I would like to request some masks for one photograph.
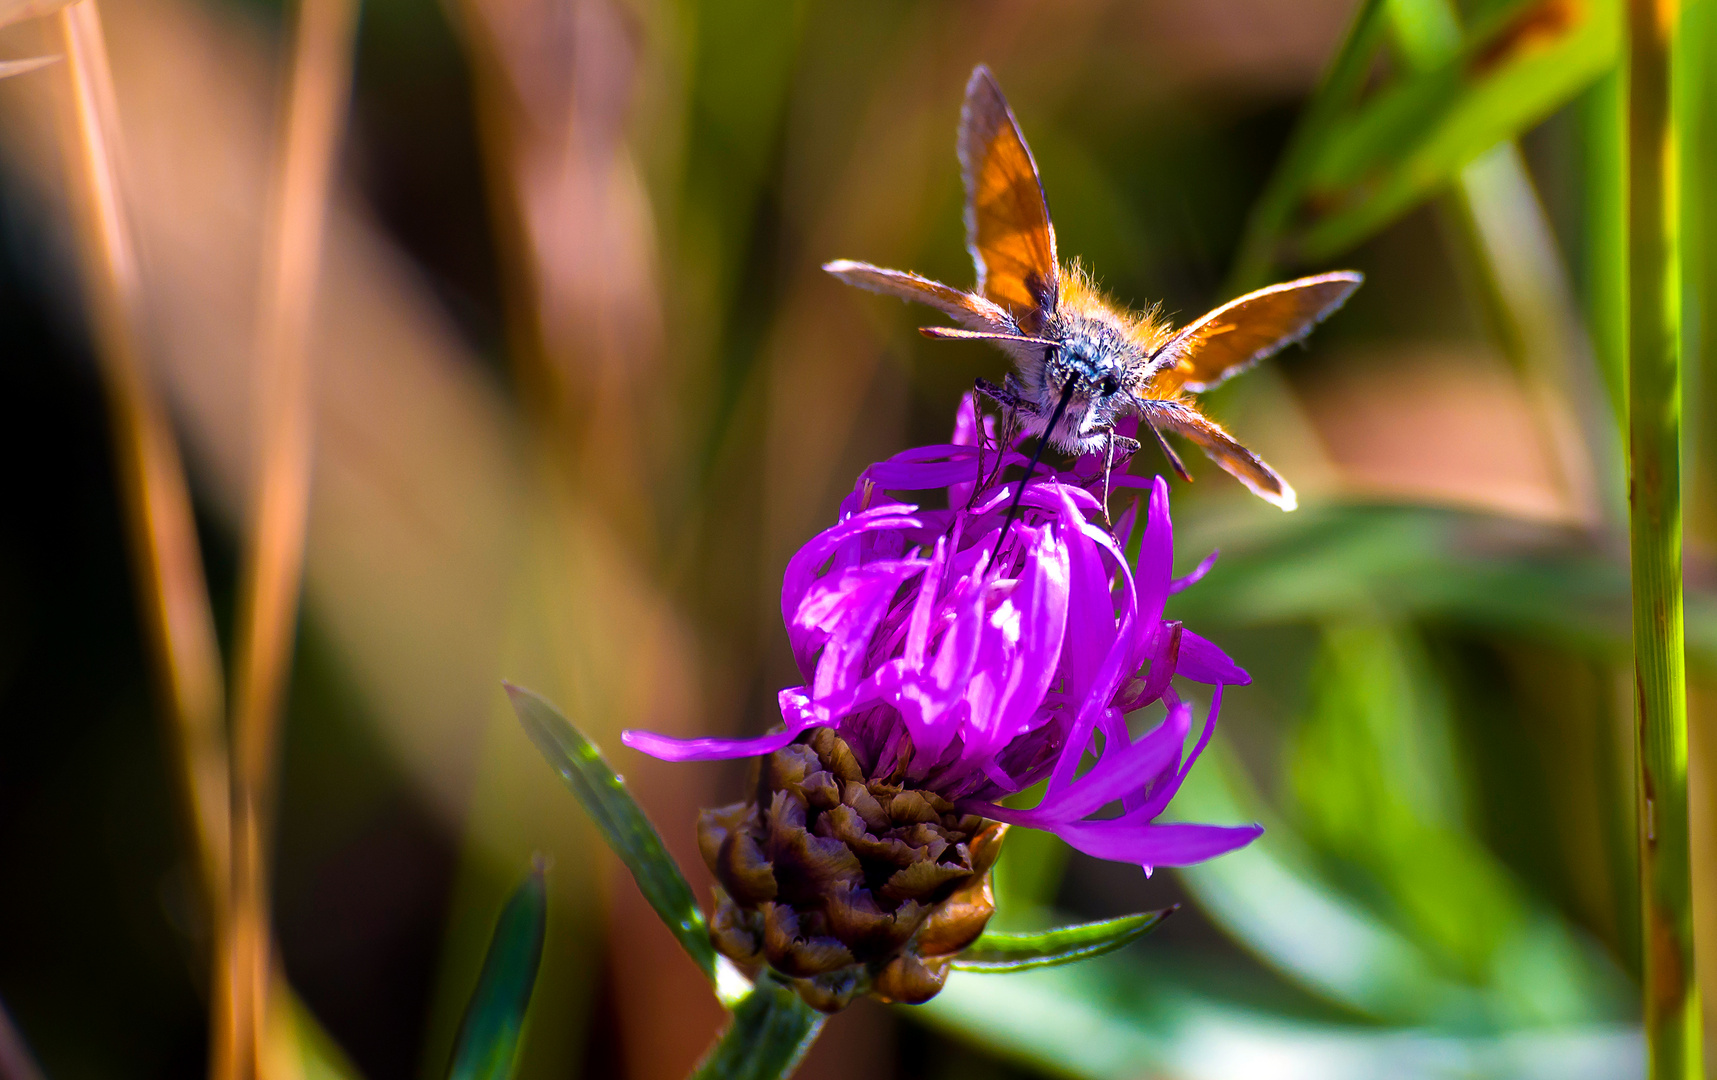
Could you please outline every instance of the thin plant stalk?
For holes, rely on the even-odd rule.
[[[186,477],[166,409],[146,369],[142,340],[143,300],[139,262],[122,194],[124,187],[115,95],[99,13],[94,0],[82,0],[58,12],[70,89],[71,137],[66,148],[113,437],[133,571],[191,834],[204,907],[216,924],[225,910],[229,879],[228,764],[220,658]]]
[[[1640,834],[1641,944],[1648,1076],[1655,1080],[1703,1077],[1700,1000],[1695,976],[1687,786],[1688,757],[1682,574],[1680,286],[1678,262],[1677,153],[1671,109],[1671,52],[1678,14],[1677,0],[1630,0],[1628,65],[1629,252],[1629,394],[1630,528],[1638,749],[1637,764]]]
[[[268,872],[279,735],[298,615],[311,476],[313,413],[309,365],[314,309],[331,176],[349,94],[357,7],[355,0],[305,0],[298,8],[262,267],[256,362],[258,451],[254,511],[242,578],[234,688],[232,804],[233,884],[225,954],[222,1029],[227,1032],[224,1052],[215,1063],[215,1075],[227,1080],[267,1077],[271,1058],[264,1050],[272,975]]]
[[[1519,373],[1535,407],[1542,431],[1575,511],[1583,518],[1619,529],[1624,499],[1620,460],[1621,441],[1606,399],[1610,396],[1575,305],[1574,295],[1548,219],[1518,145],[1505,141],[1463,169],[1446,202],[1460,228],[1496,324],[1501,345]]]
[[[1628,223],[1626,63],[1599,79],[1584,95],[1580,108],[1583,149],[1583,259],[1582,274],[1590,336],[1600,372],[1608,390],[1618,431],[1627,430],[1626,360],[1628,335],[1627,227]]]

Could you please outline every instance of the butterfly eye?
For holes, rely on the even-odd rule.
[[[1104,396],[1113,396],[1120,388],[1119,382],[1112,374],[1105,377],[1101,385],[1101,391]]]

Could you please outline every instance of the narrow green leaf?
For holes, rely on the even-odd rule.
[[[957,970],[987,973],[1007,973],[1066,964],[1112,952],[1146,935],[1178,908],[1172,908],[1083,924],[1067,926],[1040,933],[1006,933],[986,932],[952,963]]]
[[[1387,26],[1384,0],[1363,0],[1353,18],[1342,44],[1313,97],[1309,101],[1269,182],[1250,213],[1225,295],[1237,295],[1266,284],[1277,260],[1276,247],[1290,220],[1324,148],[1341,115],[1361,93]]]
[[[619,776],[596,749],[552,704],[529,690],[504,683],[517,714],[528,735],[574,793],[600,829],[607,844],[622,859],[645,897],[694,961],[719,986],[726,985],[703,916],[682,873],[665,848],[660,837]]]
[[[525,1014],[531,999],[542,952],[546,922],[546,887],[542,869],[538,867],[517,887],[501,911],[477,984],[458,1031],[448,1075],[453,1080],[507,1080],[512,1074]]]
[[[1076,968],[1043,969],[995,979],[953,978],[939,996],[910,1012],[913,1019],[953,1033],[987,1055],[1032,1068],[1031,1074],[1077,1080],[1136,1080],[1144,1076],[1278,1078],[1445,1080],[1454,1077],[1518,1080],[1588,1080],[1641,1075],[1638,1027],[1612,1021],[1509,1029],[1472,1023],[1448,1025],[1385,1025],[1286,1009],[1260,985],[1256,997],[1246,994],[1251,985],[1217,991],[1194,965],[1131,962],[1119,954]]]
[[[819,1032],[825,1017],[808,1006],[792,990],[770,979],[763,979],[735,1005],[731,1023],[692,1074],[691,1080],[783,1080],[793,1073]]]
[[[1413,76],[1380,94],[1326,141],[1324,153],[1308,179],[1305,195],[1330,209],[1301,235],[1296,247],[1301,258],[1316,262],[1347,251],[1448,182],[1462,168],[1496,143],[1522,134],[1569,100],[1616,63],[1619,36],[1614,0],[1596,0],[1574,11],[1568,24],[1552,39],[1506,22],[1489,35],[1475,34],[1470,44],[1446,63]]]

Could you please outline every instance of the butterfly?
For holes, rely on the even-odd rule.
[[[999,387],[980,379],[977,389],[1010,410],[1028,433],[1069,453],[1131,454],[1140,444],[1115,432],[1116,422],[1132,415],[1150,432],[1178,474],[1190,478],[1162,432],[1186,437],[1254,493],[1286,511],[1296,507],[1295,491],[1270,466],[1198,409],[1188,395],[1206,391],[1306,335],[1344,303],[1364,278],[1357,272],[1326,273],[1271,286],[1236,298],[1177,330],[1154,312],[1129,312],[1103,297],[1077,261],[1065,266],[1058,261],[1054,229],[1036,164],[1000,88],[986,66],[979,65],[968,80],[957,140],[966,196],[965,225],[977,273],[977,287],[969,293],[914,274],[847,260],[830,261],[822,268],[848,284],[936,307],[962,326],[920,328],[933,339],[990,340],[1012,356],[1016,368]]]

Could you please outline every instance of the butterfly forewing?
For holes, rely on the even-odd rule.
[[[1291,486],[1264,461],[1232,437],[1219,425],[1185,402],[1151,401],[1144,404],[1143,419],[1154,427],[1180,435],[1195,443],[1222,468],[1263,499],[1284,510],[1293,510],[1297,504],[1297,496]]]
[[[881,268],[865,263],[848,260],[835,260],[824,265],[823,269],[846,283],[872,291],[935,307],[964,323],[970,330],[997,333],[1011,333],[1016,329],[1009,312],[980,296],[972,295],[912,273]]]
[[[1163,394],[1182,389],[1196,393],[1207,390],[1305,336],[1316,324],[1339,308],[1364,279],[1357,272],[1338,272],[1309,277],[1264,288],[1223,305],[1178,332],[1160,352],[1153,390]]]
[[[969,80],[961,120],[958,149],[967,198],[966,217],[968,245],[977,266],[978,292],[1009,311],[1022,331],[1036,333],[1057,303],[1059,284],[1053,228],[1035,163],[1000,90],[987,68],[980,65]]]

